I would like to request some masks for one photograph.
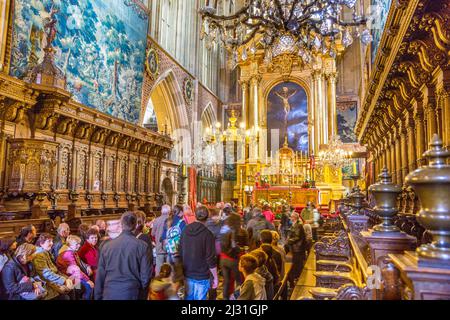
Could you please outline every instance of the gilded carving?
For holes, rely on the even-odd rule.
[[[81,150],[78,152],[77,171],[78,173],[77,178],[78,176],[77,183],[77,189],[80,190],[84,190],[86,186],[86,171],[87,153],[85,150]]]

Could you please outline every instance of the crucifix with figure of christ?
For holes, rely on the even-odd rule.
[[[291,108],[289,103],[289,99],[293,97],[297,92],[297,90],[294,90],[291,94],[289,91],[288,87],[282,87],[282,90],[279,92],[275,92],[276,95],[283,101],[283,105],[285,114],[284,120],[285,130],[285,137],[287,137],[287,136],[288,116],[290,112]]]

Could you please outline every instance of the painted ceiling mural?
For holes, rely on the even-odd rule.
[[[392,0],[371,0],[371,9],[372,25],[371,29],[373,37],[373,40],[371,46],[371,62],[374,63],[375,61],[376,55],[381,39],[384,29]]]
[[[67,90],[72,93],[75,100],[100,111],[133,123],[138,123],[141,106],[141,97],[148,26],[148,16],[140,0],[14,0],[14,17],[13,38],[10,74],[20,79],[25,79],[33,68],[42,61],[46,39],[44,27],[50,20],[52,12],[57,19],[57,34],[52,44],[55,50],[55,63],[67,76]]]
[[[276,151],[283,146],[287,134],[288,143],[289,147],[296,151],[308,152],[308,104],[306,92],[303,87],[293,82],[283,82],[272,88],[268,96],[267,106],[268,148],[274,155]]]

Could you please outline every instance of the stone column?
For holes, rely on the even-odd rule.
[[[413,111],[409,110],[406,117],[406,130],[407,140],[408,162],[408,172],[413,172],[416,168],[416,146],[415,127]]]
[[[402,185],[404,180],[404,179],[408,173],[408,151],[406,143],[407,143],[406,128],[405,124],[406,119],[402,118],[399,122],[400,134],[400,150],[401,160],[400,158],[401,164],[401,177]]]
[[[415,110],[414,111],[414,116],[416,139],[416,155],[417,167],[421,167],[423,163],[423,154],[425,151],[425,137],[426,133],[424,129],[424,116],[422,111],[420,107],[416,106]]]

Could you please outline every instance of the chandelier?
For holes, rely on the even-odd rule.
[[[353,153],[352,151],[347,151],[345,145],[341,140],[339,135],[334,135],[336,136],[331,137],[330,141],[327,146],[324,150],[319,151],[318,159],[323,165],[327,165],[332,167],[336,169],[338,168],[342,168],[351,164],[352,159],[351,157]]]
[[[336,57],[339,44],[347,47],[353,43],[354,37],[360,37],[361,42],[366,45],[373,40],[369,30],[365,27],[367,20],[362,11],[358,12],[355,0],[246,0],[244,6],[235,13],[227,16],[218,14],[217,0],[213,6],[209,0],[205,0],[207,5],[200,10],[203,20],[201,39],[206,41],[206,47],[211,48],[214,43],[220,43],[231,52],[231,63],[233,67],[237,65],[239,59],[238,48],[244,46],[240,59],[244,62],[247,58],[249,53],[254,54],[260,49],[265,49],[265,63],[269,63],[274,58],[284,53],[295,54],[305,63],[309,64],[316,55],[321,54]],[[361,32],[360,27],[364,28]]]

